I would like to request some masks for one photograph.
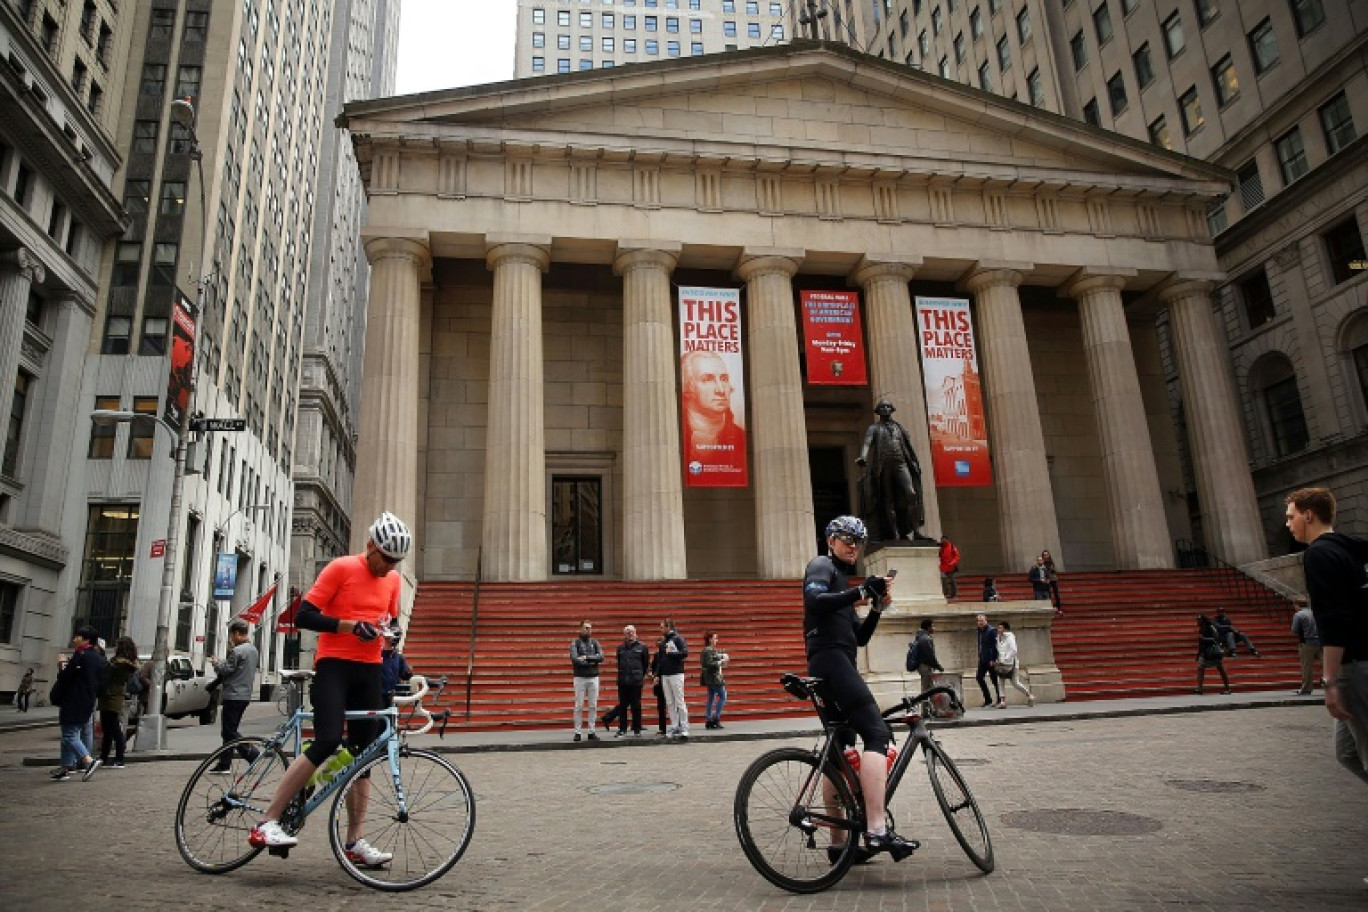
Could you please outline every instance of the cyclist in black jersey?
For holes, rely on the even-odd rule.
[[[859,775],[867,817],[864,849],[870,854],[887,851],[899,862],[920,846],[917,842],[900,837],[887,827],[884,800],[887,778],[887,752],[891,735],[871,692],[860,676],[856,662],[858,647],[866,645],[872,637],[882,611],[891,599],[892,577],[869,577],[857,588],[847,582],[868,534],[863,521],[850,515],[833,518],[825,530],[830,554],[816,557],[807,565],[803,586],[805,643],[809,674],[825,680],[827,691],[864,743]],[[870,610],[862,620],[856,611],[856,606],[870,601]]]

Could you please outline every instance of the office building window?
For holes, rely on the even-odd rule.
[[[691,56],[700,56],[704,54],[704,47],[703,42],[695,41],[691,43]]]
[[[156,150],[158,131],[158,122],[154,120],[135,120],[131,151],[135,154],[154,154]]]
[[[666,17],[666,29],[667,33],[679,34],[679,19],[676,17]]]
[[[1279,160],[1282,177],[1285,185],[1289,185],[1306,174],[1309,169],[1299,129],[1295,127],[1275,141],[1275,147]]]
[[[1219,4],[1218,0],[1194,0],[1194,4],[1197,17],[1199,24],[1203,28],[1216,18],[1219,13]]]
[[[1004,71],[1009,68],[1011,63],[1010,48],[1007,36],[1002,36],[998,41],[996,47],[997,58],[1000,70]]]
[[[567,34],[561,34],[557,36],[557,50],[570,50],[570,36]]]
[[[671,40],[667,42],[667,55],[671,57],[679,57],[681,52],[680,50],[681,46],[679,41]]]
[[[950,78],[950,67],[948,57],[942,56],[939,61],[938,72],[942,78]]]
[[[1023,45],[1030,40],[1032,33],[1030,17],[1028,8],[1023,8],[1017,13],[1016,20],[1017,29],[1020,43]]]
[[[966,56],[966,44],[963,32],[956,34],[953,43],[955,58],[957,64],[962,64]]]
[[[723,27],[724,37],[733,38],[737,37],[737,30],[736,21],[723,21]]]
[[[938,6],[933,9],[931,18],[932,30],[933,35],[939,36],[943,27],[943,20],[941,8]]]
[[[991,91],[992,87],[990,71],[990,64],[985,61],[979,66],[978,73],[978,82],[981,89],[987,91]]]
[[[1250,329],[1258,328],[1276,317],[1271,288],[1265,268],[1260,267],[1254,272],[1239,281],[1238,286],[1248,324]]]
[[[1105,1],[1094,10],[1092,15],[1094,27],[1099,46],[1104,45],[1113,38],[1113,32],[1109,9]]]
[[[1108,95],[1114,119],[1126,109],[1128,101],[1122,72],[1118,71],[1107,80]]]
[[[131,460],[147,460],[151,458],[155,439],[155,425],[153,419],[128,422],[129,433],[126,457]],[[157,397],[134,397],[132,411],[141,415],[147,415],[154,419],[157,414],[158,401]],[[159,318],[161,322],[161,330],[164,341],[166,318]],[[160,351],[164,351],[164,345]]]
[[[1266,416],[1273,440],[1273,453],[1279,457],[1302,451],[1309,441],[1309,437],[1294,371],[1291,364],[1284,358],[1278,358],[1276,366],[1270,365],[1265,372],[1264,383],[1255,395],[1260,395],[1264,402]]]
[[[558,58],[557,63],[557,72],[562,74],[571,72],[570,61],[568,58]]]
[[[758,39],[761,37],[760,26],[758,23],[753,22],[748,23],[747,30],[748,37],[754,39]]]
[[[3,455],[0,459],[0,472],[9,477],[14,477],[17,471],[26,409],[32,377],[21,368],[16,375]]]
[[[689,19],[689,30],[691,34],[702,34],[703,30],[703,22],[699,19]]]
[[[1034,68],[1027,78],[1028,98],[1031,105],[1038,107],[1043,106],[1044,102],[1043,88],[1040,73],[1038,68]]]
[[[1133,54],[1133,63],[1138,85],[1142,90],[1153,82],[1155,75],[1148,43],[1143,43]]]
[[[1070,41],[1070,46],[1073,63],[1076,72],[1080,70],[1089,62],[1086,40],[1083,32],[1081,29],[1074,34]]]
[[[610,36],[603,36],[601,39],[601,49],[603,53],[615,53],[615,39]]]
[[[1343,283],[1359,273],[1350,266],[1355,261],[1365,259],[1364,243],[1355,217],[1351,213],[1349,217],[1334,226],[1323,235],[1324,242],[1332,273],[1336,284]]]
[[[1083,113],[1085,121],[1089,124],[1095,126],[1100,126],[1100,116],[1099,107],[1095,98],[1085,103],[1083,107]]]
[[[983,32],[982,19],[979,7],[976,6],[971,12],[969,17],[970,27],[970,34],[973,39],[978,39],[982,37]]]
[[[87,455],[89,459],[106,460],[113,458],[115,439],[118,425],[114,423],[101,423],[92,421]],[[94,410],[115,411],[120,410],[121,405],[119,396],[102,396],[95,399]]]
[[[1178,55],[1185,48],[1185,39],[1180,14],[1176,11],[1163,21],[1162,29],[1164,36],[1166,49],[1170,59]]]
[[[1199,96],[1196,87],[1192,86],[1179,97],[1179,104],[1185,135],[1191,135],[1204,124],[1204,119]]]
[[[1319,27],[1324,21],[1324,13],[1321,0],[1291,0],[1291,5],[1298,36],[1303,37]]]
[[[534,32],[532,35],[532,46],[535,48],[541,48],[545,47],[545,33],[541,32]]]
[[[545,8],[534,8],[532,11],[532,20],[534,24],[542,25],[545,24]]]
[[[557,11],[557,25],[561,27],[569,27],[571,24],[571,16],[569,11]]]
[[[545,71],[545,58],[542,56],[534,56],[532,59],[532,72],[541,73]]]
[[[1213,82],[1219,106],[1224,106],[1234,100],[1239,95],[1239,86],[1231,56],[1227,54],[1219,60],[1211,70]]]
[[[1169,150],[1173,148],[1169,131],[1164,115],[1160,115],[1148,125],[1148,132],[1150,140],[1156,146]]]
[[[1254,209],[1266,199],[1260,174],[1256,162],[1252,160],[1237,170],[1237,189],[1240,195],[1242,204],[1246,211]]]
[[[591,12],[581,12],[579,16],[579,27],[588,29],[593,27],[593,17]]]
[[[593,51],[592,35],[581,35],[579,39],[579,50],[585,53]]]
[[[1319,109],[1319,114],[1326,140],[1327,151],[1332,155],[1340,151],[1356,139],[1356,133],[1345,93],[1342,91]]]
[[[1247,35],[1256,74],[1261,74],[1265,72],[1278,62],[1278,53],[1275,36],[1272,28],[1270,19],[1266,18]]]

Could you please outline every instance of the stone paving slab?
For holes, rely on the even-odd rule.
[[[343,874],[327,849],[326,818],[314,817],[289,861],[262,856],[238,872],[216,878],[196,874],[176,854],[171,827],[175,800],[195,764],[177,759],[99,772],[90,782],[48,783],[45,771],[18,762],[54,739],[52,731],[13,733],[0,740],[0,836],[8,850],[0,881],[4,908],[53,911],[99,897],[99,905],[135,909],[225,908],[229,909],[594,910],[994,910],[1362,910],[1368,907],[1368,790],[1330,759],[1328,717],[1319,705],[1292,705],[1214,712],[1094,718],[943,730],[939,738],[964,771],[989,821],[999,861],[997,872],[983,877],[963,856],[945,826],[916,764],[894,806],[900,829],[923,840],[924,849],[900,865],[881,858],[824,894],[798,898],[772,887],[753,871],[739,849],[731,821],[731,801],[742,772],[758,755],[780,744],[812,745],[806,736],[764,743],[745,740],[652,745],[638,750],[576,750],[468,753],[455,758],[475,787],[479,806],[475,836],[467,855],[444,879],[427,888],[398,897],[372,893]],[[1089,822],[1141,819],[1135,835],[1083,833]],[[660,793],[612,797],[593,790],[628,785],[665,787]]]

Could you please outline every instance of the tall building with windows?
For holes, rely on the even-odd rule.
[[[351,537],[351,495],[369,277],[369,268],[359,236],[367,203],[349,132],[341,129],[325,130],[320,152],[317,186],[331,191],[320,194],[314,215],[312,256],[309,271],[294,469],[294,498],[289,577],[292,588],[306,588],[323,564],[348,550]],[[332,55],[327,68],[325,111],[338,113],[345,103],[394,93],[400,0],[339,0],[333,22],[333,45],[346,51]]]
[[[1266,537],[1274,553],[1284,553],[1291,541],[1282,528],[1283,496],[1298,485],[1327,484],[1341,495],[1341,525],[1368,531],[1368,269],[1362,268],[1368,222],[1368,83],[1368,9],[1363,4],[1313,0],[871,0],[856,7],[869,52],[1228,168],[1233,191],[1206,213],[1221,267],[1213,300],[1242,407],[1244,432]],[[1166,311],[1157,320],[1173,409],[1186,454],[1184,395],[1174,363]],[[1185,458],[1185,491],[1200,536],[1190,461]],[[836,0],[815,0],[822,8],[837,9]]]
[[[520,78],[548,73],[562,73],[707,54],[784,43],[794,32],[795,24],[789,0],[518,0],[515,77]],[[844,22],[852,21],[853,14],[847,1]]]
[[[50,677],[51,643],[67,644],[71,612],[68,579],[82,570],[81,542],[66,535],[64,517],[81,495],[74,494],[64,458],[86,431],[79,414],[82,372],[96,311],[102,249],[125,229],[125,218],[111,186],[122,163],[123,148],[115,141],[122,103],[118,90],[126,69],[132,5],[101,0],[6,0],[0,6],[0,383],[6,418],[0,468],[0,692],[13,692],[26,667],[34,667],[40,680]]]

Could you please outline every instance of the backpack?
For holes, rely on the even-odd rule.
[[[129,677],[125,686],[125,697],[136,697],[142,693],[143,687],[138,670],[135,670]]]
[[[107,691],[110,683],[111,673],[111,663],[92,649],[90,652],[98,657],[101,663],[97,673],[96,688],[96,696],[98,697]]]
[[[915,640],[909,643],[905,663],[906,672],[916,672],[921,664],[919,654],[919,643]]]

